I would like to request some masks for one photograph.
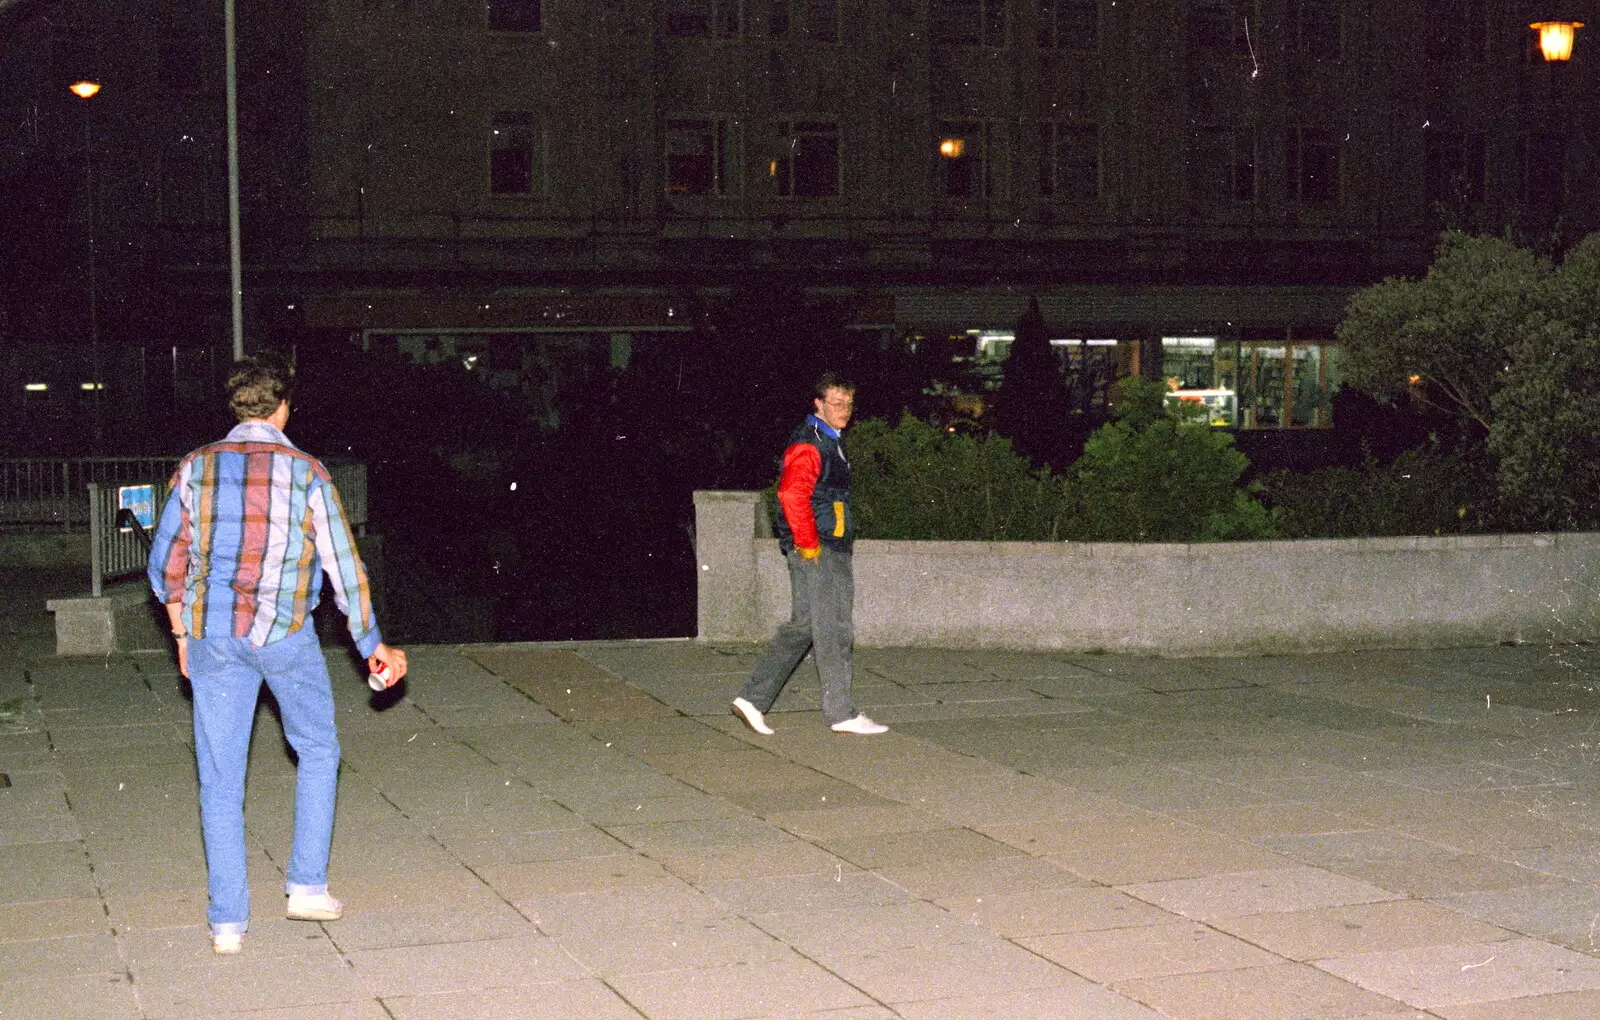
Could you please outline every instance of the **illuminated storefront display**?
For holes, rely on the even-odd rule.
[[[1162,375],[1169,387],[1168,401],[1194,402],[1207,408],[1207,419],[1214,425],[1247,428],[1323,428],[1332,426],[1330,398],[1339,385],[1336,349],[1322,339],[1300,338],[1280,329],[1278,338],[1182,336],[1162,338]]]

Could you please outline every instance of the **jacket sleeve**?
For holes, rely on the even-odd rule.
[[[796,547],[802,549],[816,549],[821,545],[811,498],[821,474],[821,457],[817,448],[807,443],[794,443],[785,452],[777,492],[778,503],[792,532]]]
[[[356,544],[336,490],[331,481],[320,476],[310,489],[307,501],[313,523],[316,548],[324,571],[330,580],[336,606],[347,616],[348,628],[357,649],[363,657],[370,657],[382,640],[373,609],[368,576],[356,550]]]
[[[187,461],[170,479],[168,494],[153,536],[147,567],[147,577],[157,600],[165,605],[183,601],[193,533],[188,509],[183,502],[188,466]]]

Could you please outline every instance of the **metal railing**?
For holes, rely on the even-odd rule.
[[[90,506],[82,497],[87,484],[121,484],[151,478],[167,479],[180,458],[172,456],[131,456],[127,457],[41,458],[0,459],[0,525],[56,525],[68,531],[84,528],[90,523]]]
[[[42,458],[0,459],[0,526],[57,526],[66,531],[82,530],[91,524],[91,505],[83,496],[87,484],[118,486],[157,478],[166,481],[181,458],[169,456]],[[365,462],[324,461],[338,490],[352,528],[361,534],[367,522],[367,476]]]

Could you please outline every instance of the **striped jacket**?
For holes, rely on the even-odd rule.
[[[382,640],[373,610],[368,581],[336,491],[323,464],[295,447],[281,431],[266,421],[249,420],[234,427],[224,439],[186,455],[174,473],[153,541],[147,572],[155,596],[165,604],[182,601],[184,626],[195,639],[223,636],[246,638],[256,647],[287,637],[305,626],[320,597],[322,572],[327,572],[338,608],[346,614],[358,652],[369,657]]]

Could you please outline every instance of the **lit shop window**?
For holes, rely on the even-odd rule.
[[[1051,338],[1050,344],[1062,373],[1064,386],[1074,410],[1085,413],[1108,411],[1111,386],[1118,377],[1118,340],[1111,338],[1072,338]],[[1005,361],[1009,358],[1015,335],[1011,330],[967,331],[974,338],[973,375],[984,389],[996,389],[1003,382]]]
[[[1203,408],[1211,425],[1249,428],[1331,427],[1330,397],[1339,384],[1337,349],[1327,343],[1292,338],[1289,330],[1271,330],[1282,339],[1264,340],[1191,336],[1162,338],[1163,374],[1168,390],[1167,401]]]

